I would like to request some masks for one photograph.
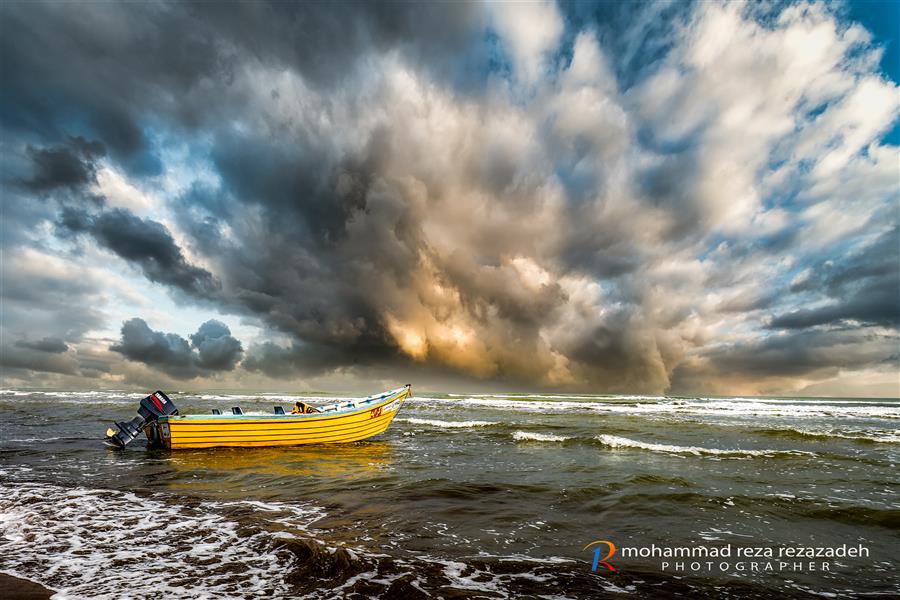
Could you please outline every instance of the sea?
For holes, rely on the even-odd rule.
[[[900,399],[750,398],[524,394],[413,394],[386,433],[360,443],[260,449],[149,450],[141,438],[121,452],[100,443],[109,424],[134,417],[142,393],[0,390],[0,571],[39,582],[57,592],[57,598],[398,598],[867,598],[900,596],[897,558],[900,547]],[[326,404],[342,397],[319,394],[291,395],[169,393],[183,415],[241,406],[245,413],[268,413],[297,401]]]

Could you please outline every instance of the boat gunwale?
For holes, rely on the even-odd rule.
[[[251,424],[255,422],[270,424],[274,422],[290,423],[326,421],[334,419],[355,416],[389,404],[405,394],[404,400],[408,398],[409,388],[405,386],[395,390],[391,390],[375,397],[366,398],[358,402],[354,406],[323,413],[289,414],[242,415],[228,414],[215,415],[207,414],[176,415],[160,416],[157,422],[181,425],[202,425],[219,424],[223,425],[238,424]]]

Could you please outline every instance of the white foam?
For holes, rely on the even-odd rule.
[[[512,434],[513,439],[517,441],[555,442],[562,442],[570,439],[572,437],[555,435],[520,431],[517,431]]]
[[[478,394],[466,396],[459,394],[447,394],[439,397],[416,397],[416,402],[424,406],[453,404],[546,413],[586,411],[604,413],[649,415],[657,414],[731,416],[858,418],[900,419],[900,401],[893,399],[849,399],[831,398],[813,399],[791,398],[678,398],[650,395],[508,394]],[[111,404],[128,403],[147,395],[143,392],[138,393],[119,390],[67,391],[35,391],[6,389],[0,391],[0,398],[5,402],[28,402],[44,399],[53,399],[55,403],[92,404]],[[364,399],[346,396],[299,394],[295,395],[262,393],[254,394],[226,393],[188,394],[173,391],[173,399],[196,400],[207,402],[292,402],[299,401],[342,403]]]
[[[482,592],[489,591],[506,596],[499,584],[500,583],[497,577],[483,571],[477,569],[473,569],[464,563],[455,561],[442,561],[444,568],[444,574],[450,582],[450,587]],[[467,570],[472,571],[468,576],[462,574]],[[487,575],[490,579],[485,581]]]
[[[781,431],[788,431],[811,437],[832,437],[844,439],[875,442],[880,443],[900,443],[900,434],[893,431],[854,431],[840,432],[832,430],[817,430],[802,428],[782,428]]]
[[[832,433],[831,436],[854,440],[861,440],[882,443],[900,443],[900,434],[894,433],[890,433],[870,435],[847,435],[835,433]]]
[[[179,597],[226,598],[260,596],[269,588],[277,598],[290,595],[290,586],[284,581],[285,567],[291,559],[272,542],[274,536],[263,528],[248,529],[226,515],[233,505],[264,511],[264,519],[290,531],[303,530],[326,513],[320,508],[293,503],[259,502],[208,502],[194,508],[166,502],[162,496],[144,497],[121,491],[63,487],[45,484],[0,482],[0,552],[5,557],[4,568],[60,591],[59,597],[114,599],[125,597]],[[217,568],[187,582],[176,576],[186,564],[216,564]]]
[[[441,428],[461,428],[484,427],[497,425],[499,423],[487,421],[446,421],[434,419],[406,418],[398,418],[397,421],[404,422],[416,425],[426,425]]]
[[[644,442],[622,437],[609,435],[599,435],[594,438],[607,446],[614,448],[635,448],[665,453],[680,454],[705,455],[736,456],[770,456],[780,454],[791,454],[812,455],[813,453],[804,451],[794,450],[755,449],[751,450],[733,449],[722,449],[691,446],[684,446]]]
[[[66,404],[71,404],[84,406],[91,405],[128,404],[134,404],[149,394],[134,394],[126,395],[120,394],[94,395],[88,396],[84,395],[80,396],[73,394],[40,393],[40,394],[29,393],[10,396],[4,395],[0,396],[0,401],[5,403],[28,404],[43,402],[55,405]]]
[[[869,418],[900,419],[900,402],[888,400],[880,401],[838,401],[834,400],[810,401],[775,399],[734,398],[724,399],[690,399],[643,397],[638,401],[633,397],[619,397],[582,399],[572,396],[562,396],[558,399],[510,399],[506,397],[470,396],[460,397],[418,399],[420,404],[441,406],[451,404],[544,413],[581,412],[651,415],[761,416],[803,418]]]
[[[506,599],[521,597],[509,591],[509,584],[516,580],[526,580],[558,587],[561,583],[552,583],[559,576],[555,573],[539,574],[532,570],[517,572],[504,569],[499,573],[494,573],[492,568],[480,569],[472,565],[456,560],[439,558],[423,555],[416,557],[421,561],[442,567],[443,574],[449,582],[448,588],[476,592],[482,592],[475,597],[489,596]],[[536,557],[519,554],[495,555],[480,551],[478,557],[483,560],[495,560],[499,562],[517,562],[532,563],[536,566],[561,565],[572,565],[578,562],[573,559],[553,556],[547,557]],[[540,594],[540,598],[568,598],[568,596],[559,596]],[[412,585],[418,589],[422,589],[415,581]],[[398,563],[406,564],[401,558]],[[414,570],[414,565],[408,565]]]

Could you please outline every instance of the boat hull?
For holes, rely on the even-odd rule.
[[[340,443],[359,441],[381,434],[386,430],[410,393],[409,387],[389,394],[359,402],[356,406],[328,413],[297,415],[204,415],[174,416],[162,417],[154,426],[156,431],[148,432],[148,437],[156,438],[162,446],[173,450],[221,447],[261,447]]]

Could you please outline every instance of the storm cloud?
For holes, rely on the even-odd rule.
[[[896,328],[900,323],[900,313],[898,299],[900,286],[900,230],[894,228],[884,233],[876,240],[855,253],[838,261],[829,260],[803,273],[801,278],[790,287],[792,292],[822,290],[830,300],[826,303],[814,308],[803,308],[776,316],[770,323],[771,328],[794,329],[804,329],[816,326],[852,322]]]
[[[129,360],[140,362],[160,370],[169,375],[178,379],[190,379],[216,371],[229,371],[235,368],[243,353],[242,344],[232,336],[228,327],[219,321],[211,320],[201,325],[197,332],[190,336],[190,342],[177,334],[154,331],[141,318],[133,318],[123,323],[121,330],[121,340],[110,348],[114,351],[120,353]]]
[[[897,237],[898,149],[888,138],[898,118],[896,75],[881,70],[882,43],[837,7],[817,5],[668,4],[387,4],[191,3],[67,4],[35,2],[0,5],[0,121],[5,191],[17,200],[8,244],[13,266],[40,259],[89,269],[94,287],[75,294],[66,309],[83,326],[63,330],[59,300],[4,268],[4,293],[15,300],[2,316],[7,352],[43,352],[28,339],[57,340],[73,351],[85,342],[179,379],[228,375],[237,387],[244,376],[311,381],[323,375],[388,378],[412,372],[428,381],[492,382],[507,386],[631,392],[791,392],[835,377],[896,373],[900,295],[900,242]],[[27,338],[26,295],[45,315],[40,335]],[[132,376],[111,363],[110,381]],[[154,331],[167,318],[181,333]],[[188,336],[203,312],[215,317]]]
[[[53,338],[44,338],[35,341],[21,340],[15,341],[15,346],[21,348],[25,348],[42,352],[55,354],[67,352],[68,346],[62,340]]]
[[[155,221],[141,218],[126,210],[115,209],[91,215],[67,209],[62,212],[61,225],[76,233],[85,232],[93,236],[98,244],[108,249],[126,261],[140,268],[149,280],[167,285],[198,297],[204,297],[214,293],[220,285],[209,272],[188,263],[180,249],[165,226]]]
[[[81,137],[70,138],[64,145],[46,148],[27,147],[27,152],[34,167],[34,172],[30,178],[22,183],[38,192],[59,187],[81,187],[93,181],[96,176],[94,160],[105,153],[104,146],[98,142],[88,142]]]

